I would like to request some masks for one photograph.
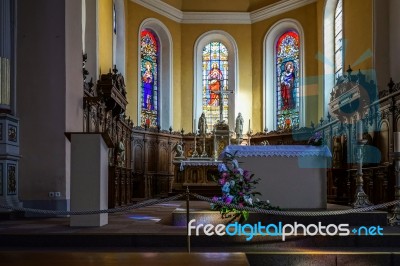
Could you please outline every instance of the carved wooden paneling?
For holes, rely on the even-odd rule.
[[[168,172],[170,155],[169,146],[167,142],[166,141],[162,141],[159,145],[158,167],[158,172],[160,173],[167,174]]]
[[[147,170],[150,172],[157,172],[157,166],[158,148],[157,143],[153,140],[147,142]]]
[[[109,161],[109,178],[108,183],[109,193],[109,208],[132,203],[132,196],[131,189],[133,177],[131,173],[132,159],[131,141],[133,122],[124,115],[127,103],[125,86],[123,76],[114,69],[113,73],[103,74],[97,82],[95,91],[91,88],[95,84],[84,82],[84,87],[83,110],[84,115],[83,128],[85,132],[102,133],[108,135],[105,139],[110,139],[113,147],[109,151],[108,157]]]
[[[133,143],[133,168],[135,172],[140,173],[144,173],[144,143],[142,139],[135,139]]]
[[[381,163],[389,163],[389,123],[387,120],[383,120],[380,127],[380,131],[376,132],[377,138],[377,146],[381,153]]]

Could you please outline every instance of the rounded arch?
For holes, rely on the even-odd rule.
[[[159,71],[159,120],[161,129],[167,129],[173,125],[173,115],[172,117],[173,109],[173,85],[172,81],[173,61],[172,53],[173,47],[172,37],[167,27],[160,21],[154,18],[148,18],[143,21],[139,27],[138,38],[138,88],[141,87],[140,66],[140,34],[143,29],[150,29],[156,34],[160,43],[159,66],[160,66]],[[138,121],[141,121],[141,105],[138,104]],[[141,99],[141,90],[138,89],[138,99]]]
[[[125,9],[124,0],[114,0],[115,13],[116,21],[115,20],[116,26],[116,31],[115,36],[113,40],[113,62],[117,67],[120,73],[125,76],[125,70],[126,64],[125,60],[126,56],[125,35]]]
[[[196,41],[194,47],[194,70],[193,103],[193,114],[194,118],[200,117],[202,110],[202,53],[204,46],[213,41],[221,42],[227,48],[229,56],[228,63],[230,67],[228,80],[229,84],[229,90],[234,91],[233,98],[230,94],[229,99],[228,124],[233,128],[235,117],[235,107],[237,94],[238,74],[238,51],[236,42],[230,34],[224,31],[218,30],[213,30],[203,33]],[[196,130],[197,126],[193,124],[193,130]]]
[[[304,127],[305,123],[305,112],[304,77],[304,69],[305,63],[304,50],[305,52],[304,32],[302,26],[297,20],[291,19],[282,19],[274,24],[267,32],[264,38],[263,45],[264,50],[263,53],[263,76],[263,113],[264,117],[263,122],[263,128],[271,129],[275,130],[277,128],[275,119],[277,111],[276,94],[275,85],[277,81],[276,79],[275,48],[278,38],[288,30],[294,30],[298,33],[300,40],[300,62],[299,93],[300,104],[299,102],[300,127]]]
[[[378,125],[377,131],[376,133],[377,137],[376,144],[381,153],[381,163],[389,163],[390,156],[389,155],[390,132],[390,124],[388,120],[386,119],[382,119]]]

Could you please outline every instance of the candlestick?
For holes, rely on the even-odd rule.
[[[358,140],[362,140],[363,138],[363,125],[362,120],[359,120],[357,123],[356,132],[357,130],[357,138]]]
[[[400,132],[394,132],[394,138],[393,151],[396,152],[400,152]]]

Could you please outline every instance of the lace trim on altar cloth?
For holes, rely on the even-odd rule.
[[[189,160],[187,161],[181,161],[180,166],[180,171],[183,171],[185,166],[218,166],[223,161],[201,161]]]
[[[311,156],[328,157],[332,157],[332,154],[327,146],[297,145],[280,145],[252,146],[228,145],[222,152],[219,157],[221,160],[225,155],[225,153],[236,154],[236,157],[270,157],[274,156],[283,157],[302,157]]]

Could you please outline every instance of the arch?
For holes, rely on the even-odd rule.
[[[277,112],[276,93],[275,87],[277,82],[276,78],[275,49],[278,38],[288,30],[295,30],[299,36],[300,42],[300,56],[299,99],[299,127],[304,127],[305,123],[305,108],[304,85],[304,68],[305,62],[304,53],[305,49],[304,38],[304,32],[302,26],[297,20],[291,19],[282,19],[274,24],[268,31],[264,37],[263,46],[264,49],[263,54],[263,99],[263,128],[277,130],[276,116]]]
[[[172,81],[173,61],[172,52],[173,46],[171,34],[166,26],[160,21],[154,18],[147,18],[140,24],[138,35],[138,59],[140,59],[140,34],[144,29],[148,29],[154,32],[157,36],[160,44],[159,61],[159,126],[163,129],[167,129],[173,125],[173,118],[172,114],[173,110],[173,85]],[[138,60],[138,88],[141,87],[141,77],[140,68],[141,60]],[[138,104],[138,121],[141,121],[141,105]],[[141,99],[141,90],[138,89],[138,99]]]
[[[384,119],[379,123],[377,133],[376,131],[377,137],[377,148],[380,150],[381,154],[381,163],[389,163],[390,156],[389,155],[390,132],[390,124],[388,120]]]
[[[237,76],[238,70],[238,52],[237,45],[233,37],[227,32],[219,30],[213,30],[203,33],[196,41],[194,47],[194,75],[193,98],[193,114],[194,118],[200,117],[202,110],[202,80],[202,52],[204,47],[211,42],[220,42],[227,48],[229,56],[228,60],[229,68],[229,75],[228,80],[229,86],[229,90],[234,92],[234,95],[230,94],[228,100],[228,124],[233,128],[235,117],[235,109],[237,93],[238,75]],[[193,124],[193,133],[197,126]]]

